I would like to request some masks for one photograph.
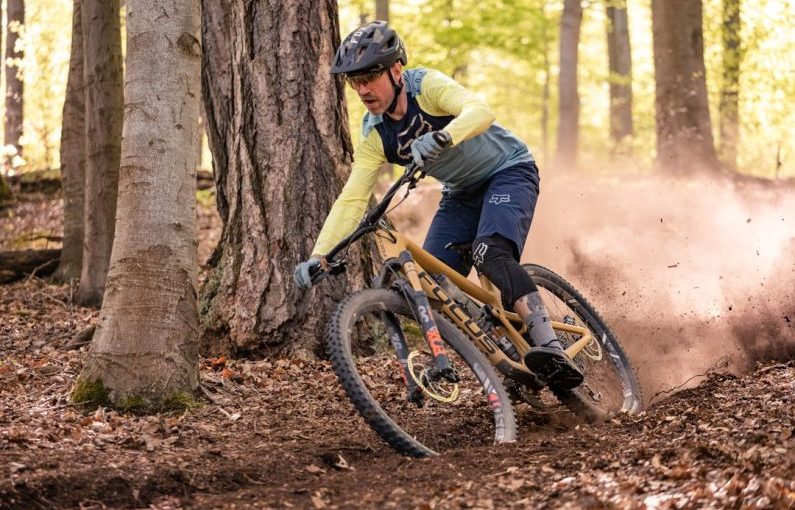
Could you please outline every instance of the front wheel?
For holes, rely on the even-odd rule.
[[[458,382],[452,383],[445,380],[429,381],[427,375],[433,370],[434,362],[421,328],[404,296],[392,290],[366,289],[350,296],[335,310],[327,331],[327,349],[334,370],[353,404],[366,421],[385,441],[402,454],[419,457],[433,455],[452,448],[487,445],[515,441],[516,423],[510,400],[495,370],[475,346],[447,319],[434,312],[434,317],[452,365],[458,376]],[[400,364],[388,336],[387,320],[392,324],[398,324],[410,353],[409,373],[425,386],[422,399],[410,401]]]
[[[574,390],[551,389],[562,403],[578,414],[589,419],[605,418],[619,412],[638,413],[642,406],[642,396],[636,374],[627,356],[615,335],[592,305],[569,282],[550,270],[534,264],[525,264],[524,268],[530,275],[538,288],[551,320],[584,327],[590,331],[594,339],[572,359],[584,374],[584,382]],[[571,333],[555,331],[565,349],[581,338]]]

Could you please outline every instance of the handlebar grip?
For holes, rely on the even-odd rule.
[[[319,266],[314,266],[309,268],[309,273],[311,281],[315,283],[321,280],[325,276],[325,272],[322,267],[323,266],[317,265]]]

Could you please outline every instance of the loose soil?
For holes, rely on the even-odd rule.
[[[98,319],[98,311],[71,305],[72,288],[50,284],[35,277],[0,288],[0,508],[155,508],[159,509],[272,508],[638,508],[756,508],[795,509],[795,360],[762,364],[743,377],[712,370],[698,387],[654,396],[652,404],[642,415],[617,417],[597,425],[583,425],[562,407],[540,415],[525,404],[518,405],[519,439],[514,444],[491,447],[459,448],[430,459],[405,459],[386,446],[353,410],[327,362],[278,359],[251,361],[202,359],[200,376],[203,390],[197,407],[186,412],[148,416],[127,415],[104,409],[88,412],[68,402],[68,393],[88,348],[69,349],[70,342]],[[44,205],[22,203],[9,224],[49,234],[58,215]],[[210,244],[217,220],[207,214],[201,221],[202,251]],[[18,238],[20,232],[6,227],[0,242]]]

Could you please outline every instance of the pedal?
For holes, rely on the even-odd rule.
[[[581,384],[583,380],[583,375],[573,364],[565,358],[565,354],[558,349],[541,347],[537,347],[531,349],[525,356],[524,361],[527,368],[548,385],[554,385],[566,389],[571,389]]]

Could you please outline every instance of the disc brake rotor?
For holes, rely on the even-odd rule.
[[[429,368],[424,365],[421,361],[417,362],[415,358],[422,353],[416,349],[409,354],[407,360],[408,372],[416,384],[422,389],[423,393],[432,399],[442,403],[449,403],[457,400],[459,393],[459,383],[451,383],[443,379],[433,380],[429,377]]]

